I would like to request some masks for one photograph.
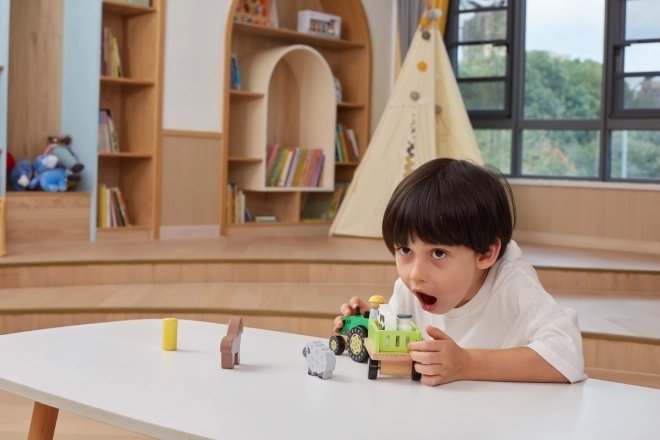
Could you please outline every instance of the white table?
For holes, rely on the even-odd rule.
[[[367,379],[367,364],[356,364],[345,354],[339,357],[331,380],[308,376],[302,349],[311,337],[246,328],[241,342],[241,363],[233,370],[221,370],[219,344],[226,331],[225,325],[179,320],[178,351],[161,351],[161,320],[138,320],[67,327],[0,336],[0,389],[37,401],[32,426],[35,439],[50,438],[59,409],[160,439],[335,439],[343,437],[370,439],[484,439],[647,439],[660,437],[660,390],[592,380],[573,385],[460,382],[432,388],[406,378],[380,376],[375,382]]]

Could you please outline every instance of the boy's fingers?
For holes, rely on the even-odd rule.
[[[349,304],[343,304],[340,309],[342,315],[347,316],[354,314],[352,306]]]
[[[427,365],[440,365],[442,362],[442,356],[439,352],[435,352],[429,351],[430,352],[414,351],[410,351],[410,357],[412,361]]]
[[[444,383],[444,379],[440,376],[436,375],[423,375],[421,381],[424,384],[430,386],[436,386]]]
[[[452,340],[452,338],[446,334],[436,327],[427,324],[426,329],[428,335],[435,340]]]
[[[425,352],[437,352],[442,351],[443,347],[445,346],[446,342],[434,340],[428,340],[426,341],[412,342],[408,344],[408,348],[412,351]]]
[[[366,309],[364,308],[367,307],[366,303],[365,303],[358,297],[352,297],[350,301],[349,302],[354,311],[358,306],[362,309]]]

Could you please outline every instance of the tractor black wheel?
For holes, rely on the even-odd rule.
[[[412,366],[411,379],[414,381],[420,381],[422,377],[422,374],[418,372],[417,372],[415,368],[416,362],[412,362]]]
[[[335,354],[336,355],[341,355],[345,350],[346,344],[344,338],[340,336],[334,335],[330,338],[329,343],[329,347]]]
[[[377,379],[377,377],[380,365],[380,362],[369,358],[368,375],[368,379],[373,380]]]
[[[364,327],[358,326],[349,330],[348,335],[348,351],[350,356],[355,362],[362,363],[366,361],[369,355],[364,343],[367,333]]]

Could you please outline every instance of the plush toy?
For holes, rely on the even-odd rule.
[[[36,157],[33,167],[35,172],[33,177],[29,184],[29,189],[34,190],[41,190],[49,192],[67,191],[67,171],[63,168],[57,167],[58,159],[55,155],[50,155],[47,154]]]
[[[50,154],[55,155],[58,159],[58,166],[65,168],[68,172],[67,177],[68,175],[69,187],[73,186],[75,182],[80,181],[80,174],[84,168],[83,164],[79,162],[69,146],[71,142],[71,137],[67,135],[63,135],[58,137],[54,136],[48,136],[49,145],[43,154]]]
[[[18,162],[10,173],[10,180],[12,188],[16,191],[25,191],[28,187],[33,176],[33,170],[30,159],[25,159],[19,162]]]
[[[16,164],[15,160],[11,153],[7,152],[6,157],[6,175],[9,176],[11,172],[14,168]]]

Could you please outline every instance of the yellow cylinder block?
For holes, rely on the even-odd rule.
[[[175,318],[164,318],[163,321],[163,330],[162,345],[162,349],[166,351],[173,351],[177,349],[177,336],[178,320]]]

